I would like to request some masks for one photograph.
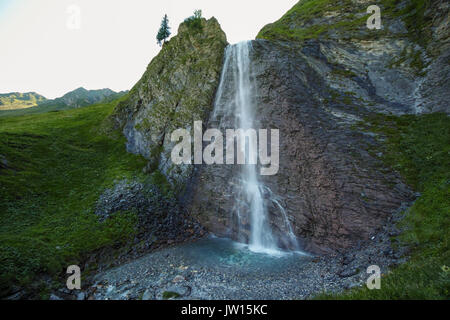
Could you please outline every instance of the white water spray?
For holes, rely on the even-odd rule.
[[[225,61],[220,83],[217,94],[212,119],[220,122],[222,126],[232,124],[237,128],[244,129],[255,129],[256,125],[255,120],[257,88],[256,84],[252,77],[250,53],[252,43],[248,41],[229,46],[226,50]],[[285,223],[286,235],[292,249],[297,249],[297,241],[286,213],[284,209],[268,187],[264,186],[259,177],[257,165],[246,164],[241,167],[239,183],[236,187],[236,201],[235,210],[240,226],[244,220],[250,219],[250,234],[248,235],[249,247],[252,251],[274,254],[280,252],[276,239],[272,231],[268,215],[267,201],[271,201],[274,207],[278,209]],[[254,156],[250,152],[258,152],[250,148],[245,152],[247,147],[245,142],[242,147],[247,158],[245,163],[249,163],[248,158]]]

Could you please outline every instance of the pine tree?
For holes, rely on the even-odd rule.
[[[157,41],[160,46],[162,46],[162,45],[171,34],[169,25],[169,21],[167,15],[165,15],[161,23],[161,26],[157,35]]]

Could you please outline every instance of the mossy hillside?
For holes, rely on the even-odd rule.
[[[398,117],[377,114],[369,117],[361,124],[362,128],[379,134],[380,143],[370,151],[374,154],[382,152],[385,164],[398,171],[413,188],[421,193],[421,197],[417,200],[413,206],[404,213],[404,219],[399,223],[403,233],[394,240],[399,244],[406,245],[411,248],[411,255],[408,262],[392,270],[388,275],[384,275],[381,282],[381,290],[355,289],[339,295],[319,295],[318,299],[450,299],[450,293],[450,253],[449,249],[450,231],[450,121],[449,115],[437,113],[421,116],[409,115]]]
[[[56,112],[73,109],[78,107],[111,102],[113,101],[126,99],[128,93],[122,92],[114,93],[108,89],[98,90],[90,90],[90,91],[78,89],[67,94],[62,98],[60,98],[53,100],[45,100],[39,101],[31,107],[7,110],[2,110],[0,105],[0,117],[20,116],[46,113],[51,112]],[[84,92],[84,97],[73,98],[79,91]]]
[[[124,122],[123,114],[132,111],[137,111],[147,103],[154,102],[151,111],[146,119],[155,123],[148,123],[142,127],[147,129],[154,125],[165,123],[167,119],[173,119],[181,122],[187,112],[181,115],[175,109],[184,97],[191,99],[204,99],[193,103],[187,103],[188,107],[194,111],[202,108],[202,103],[209,102],[213,95],[204,96],[194,94],[199,92],[188,92],[188,90],[201,90],[202,85],[208,85],[201,81],[203,76],[207,76],[213,73],[220,72],[223,59],[223,52],[226,45],[226,37],[215,18],[209,20],[201,19],[202,28],[200,30],[191,26],[189,22],[182,23],[179,28],[178,35],[172,38],[164,44],[160,53],[151,61],[142,77],[129,93],[129,97],[118,105],[113,115],[120,124]]]
[[[111,131],[105,119],[112,113],[116,103],[109,103],[84,108],[47,114],[0,118],[0,154],[5,161],[0,168],[0,295],[6,294],[16,285],[26,286],[43,275],[56,276],[61,273],[71,264],[80,264],[89,252],[103,247],[127,242],[136,232],[136,214],[129,212],[117,214],[101,224],[94,213],[96,200],[104,190],[113,186],[114,182],[126,178],[139,177],[146,162],[142,157],[126,153],[124,146],[125,140],[119,132]]]
[[[279,20],[264,27],[256,37],[260,39],[273,40],[297,41],[302,42],[309,39],[330,38],[333,33],[338,34],[339,39],[375,39],[381,37],[391,37],[398,36],[385,30],[368,30],[365,23],[370,15],[366,13],[367,7],[372,3],[365,3],[348,0],[333,1],[329,0],[301,0]],[[431,22],[429,18],[425,16],[425,11],[430,5],[430,0],[409,0],[405,6],[401,6],[399,2],[394,0],[383,0],[376,3],[381,9],[383,24],[385,28],[397,19],[402,19],[408,31],[407,36],[419,43],[425,45],[430,38],[428,27]]]
[[[177,35],[165,43],[160,53],[152,60],[143,76],[130,92],[129,99],[119,104],[116,110],[116,119],[120,122],[124,121],[120,114],[132,111],[137,111],[147,103],[153,103],[147,115],[146,122],[142,124],[142,129],[161,129],[168,121],[174,121],[174,125],[185,123],[185,117],[189,116],[191,120],[202,116],[206,104],[210,108],[210,104],[214,91],[209,90],[204,92],[202,87],[210,85],[203,80],[209,81],[208,76],[220,74],[223,58],[223,51],[227,44],[225,35],[214,18],[208,21],[201,19],[202,26],[200,30],[191,27],[188,22],[181,24]],[[179,105],[186,100],[186,104]]]
[[[160,53],[152,60],[143,76],[130,92],[129,98],[119,104],[114,113],[113,117],[118,126],[123,129],[128,139],[128,146],[133,152],[142,154],[149,159],[149,168],[154,169],[158,168],[173,183],[173,178],[170,174],[173,168],[169,166],[164,168],[159,165],[161,155],[166,158],[170,157],[170,136],[173,131],[180,128],[190,129],[195,121],[201,120],[206,121],[212,109],[214,96],[219,80],[222,67],[224,51],[227,44],[225,33],[221,29],[219,24],[214,17],[209,20],[203,19],[196,19],[196,24],[189,20],[181,24],[177,35],[164,44]],[[135,137],[137,132],[142,137],[140,141],[131,140],[130,137]],[[181,175],[185,177],[187,173]]]
[[[32,92],[30,93],[18,93],[0,94],[0,111],[9,110],[25,109],[37,106],[40,103],[46,100],[46,98],[36,93]]]

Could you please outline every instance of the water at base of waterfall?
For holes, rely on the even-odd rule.
[[[307,260],[310,256],[300,251],[282,251],[278,250],[270,251],[256,252],[250,249],[249,245],[233,241],[228,239],[212,236],[193,243],[183,245],[183,259],[188,263],[196,263],[208,266],[227,268],[232,268],[238,270],[244,270],[253,271],[258,269],[268,271],[279,271],[284,266],[288,266],[292,263],[302,263]]]

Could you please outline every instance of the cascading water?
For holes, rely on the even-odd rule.
[[[250,149],[245,142],[242,151],[246,156],[246,164],[241,166],[235,189],[235,210],[233,214],[237,216],[239,232],[246,232],[250,250],[257,252],[274,253],[280,251],[277,239],[274,235],[271,228],[267,203],[272,203],[282,216],[285,223],[286,236],[291,249],[297,249],[297,242],[286,213],[284,209],[268,187],[261,182],[257,165],[249,164],[249,158],[257,159],[257,150]],[[216,98],[212,122],[217,122],[222,129],[233,124],[236,129],[256,129],[257,123],[255,119],[257,87],[252,75],[250,53],[252,47],[251,40],[233,45],[227,47],[224,66]],[[247,225],[246,230],[241,230],[243,225]],[[250,229],[248,226],[249,219]]]

